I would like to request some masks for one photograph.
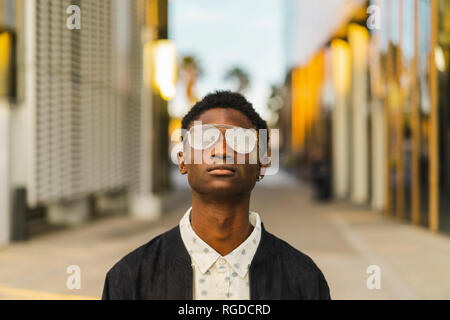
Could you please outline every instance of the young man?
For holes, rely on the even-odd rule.
[[[250,195],[257,181],[262,180],[264,167],[259,156],[259,150],[267,145],[268,135],[258,135],[259,130],[267,130],[267,124],[255,111],[250,103],[241,94],[225,91],[220,91],[208,95],[194,106],[182,120],[182,127],[186,132],[183,136],[183,151],[178,154],[178,163],[181,174],[186,174],[192,191],[192,205],[183,216],[178,226],[160,235],[122,258],[107,274],[102,299],[300,299],[330,299],[329,288],[321,271],[310,258],[285,242],[266,231],[258,213],[249,210]]]

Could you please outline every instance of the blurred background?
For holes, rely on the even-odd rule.
[[[185,176],[179,175],[170,153],[182,117],[194,103],[213,90],[227,89],[243,93],[272,128],[280,129],[280,171],[257,184],[250,208],[259,212],[268,230],[312,257],[327,277],[333,299],[450,299],[450,93],[450,0],[327,0],[317,1],[295,0],[126,0],[0,0],[0,299],[81,299],[100,297],[106,271],[125,254],[175,225],[190,205],[190,192]],[[367,283],[370,264],[381,267],[381,288],[371,288]],[[72,289],[67,284],[71,264],[81,269],[81,288]]]

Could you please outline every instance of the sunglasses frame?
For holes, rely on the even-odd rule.
[[[214,146],[221,139],[217,139],[209,146],[199,149],[193,146],[191,142],[191,132],[195,126],[201,126],[203,131],[209,129],[204,129],[204,127],[213,127],[217,129],[221,134],[224,138],[227,145],[234,151],[241,154],[251,154],[258,145],[259,138],[258,131],[252,128],[245,128],[237,126],[222,124],[213,124],[215,123],[209,124],[205,124],[195,125],[190,128],[185,135],[186,139],[183,139],[184,145],[188,142],[191,147],[196,150],[206,150]],[[250,151],[245,153],[240,152],[235,149],[232,144],[228,143],[226,132],[231,129],[237,129],[250,130],[254,133],[254,137],[256,138],[254,145]],[[224,133],[220,132],[222,131],[217,128],[227,128]]]

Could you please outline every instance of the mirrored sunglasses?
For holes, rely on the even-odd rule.
[[[200,125],[193,125],[187,133],[185,141],[189,143],[191,147],[197,150],[205,150],[214,146],[220,139],[222,132],[219,128],[226,128],[224,135],[226,143],[230,148],[238,153],[245,154],[251,153],[255,149],[258,139],[256,130],[229,125],[221,124],[202,124]]]

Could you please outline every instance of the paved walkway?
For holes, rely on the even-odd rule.
[[[332,299],[450,299],[450,237],[431,233],[425,229],[398,222],[366,209],[339,202],[320,204],[311,201],[309,189],[284,173],[278,176],[265,178],[256,188],[252,198],[251,209],[259,212],[268,230],[310,256],[322,270],[330,285]],[[27,299],[72,299],[101,297],[105,273],[112,265],[128,252],[177,224],[189,203],[182,203],[155,223],[143,223],[123,215],[99,219],[76,229],[53,232],[24,243],[15,243],[6,248],[0,250],[0,298]],[[81,269],[81,290],[68,290],[65,284],[69,275],[65,272],[69,265],[78,265]],[[369,276],[366,272],[368,265],[378,265],[381,272],[381,289],[369,290],[365,284]]]

